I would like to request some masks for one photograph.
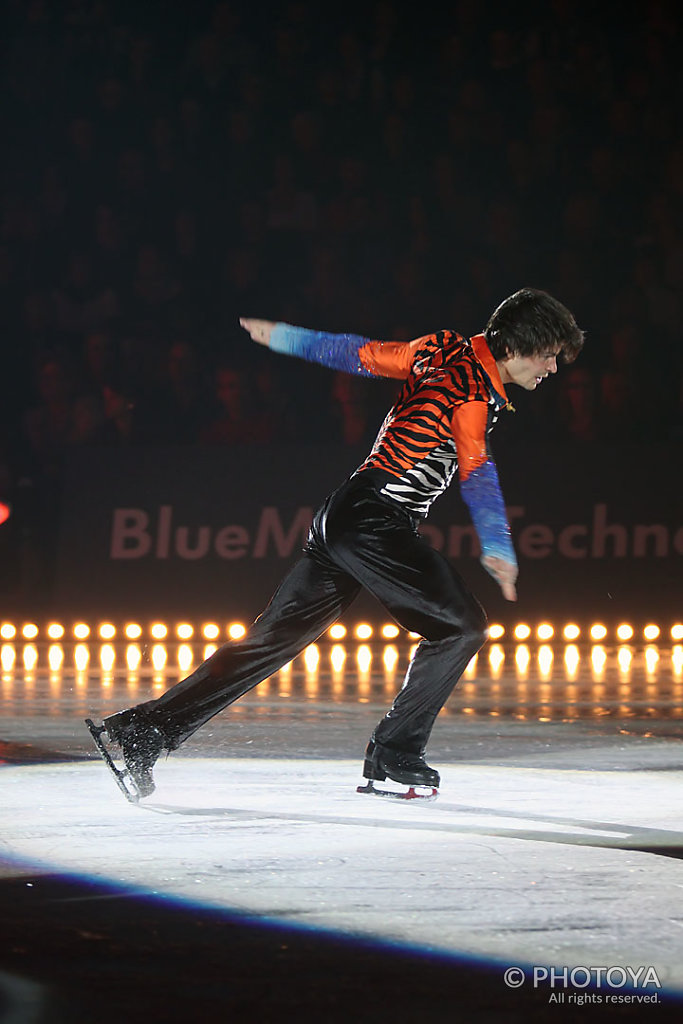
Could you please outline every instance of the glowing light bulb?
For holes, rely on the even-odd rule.
[[[177,637],[182,640],[187,640],[191,639],[194,633],[193,627],[188,623],[181,623],[177,625],[176,632]]]
[[[489,638],[492,640],[499,640],[504,636],[505,632],[503,625],[499,624],[490,624],[488,631]]]
[[[383,659],[384,667],[387,673],[392,673],[396,668],[399,658],[399,653],[397,649],[394,645],[389,645],[385,647],[382,655]]]
[[[160,641],[165,639],[168,634],[168,628],[164,623],[156,622],[151,625],[150,632],[153,639]]]
[[[543,641],[547,641],[553,638],[554,634],[554,627],[546,622],[539,624],[537,631],[537,638]]]
[[[236,640],[243,638],[246,634],[247,631],[245,626],[241,623],[234,622],[236,623],[231,623],[228,629],[228,634],[231,639]]]
[[[381,631],[383,639],[394,639],[398,637],[400,631],[397,625],[392,623],[388,623],[383,626]]]
[[[660,627],[654,624],[648,624],[644,627],[643,634],[644,638],[649,641],[653,641],[659,638],[660,634]]]
[[[158,672],[162,671],[165,667],[167,662],[167,650],[165,645],[160,643],[152,645],[151,654],[151,659],[154,670]]]
[[[86,671],[90,658],[90,654],[88,646],[82,643],[78,643],[74,649],[74,664],[78,673],[82,673]]]
[[[32,623],[28,623],[23,626],[22,631],[22,636],[27,640],[31,640],[35,639],[38,635],[39,630],[36,624]]]
[[[673,671],[676,676],[680,676],[683,675],[683,645],[678,644],[673,647],[671,656],[672,658]]]
[[[630,640],[634,634],[634,629],[629,623],[622,623],[617,628],[616,632],[618,639],[624,642]]]
[[[527,672],[530,660],[530,653],[528,648],[524,643],[517,646],[515,653],[515,660],[517,668],[520,674],[524,674]]]
[[[607,658],[606,652],[602,646],[597,645],[591,649],[591,659],[594,675],[599,676],[603,673]]]
[[[50,623],[47,629],[47,634],[50,639],[55,640],[60,640],[64,635],[65,631],[63,625],[56,623]]]
[[[591,639],[595,641],[600,641],[604,639],[607,634],[607,630],[605,626],[600,623],[596,623],[591,626],[590,633]]]
[[[205,639],[211,641],[216,640],[220,634],[220,630],[217,624],[213,623],[207,623],[202,626],[202,633]]]
[[[3,644],[0,650],[0,662],[3,672],[9,672],[14,668],[16,659],[16,652],[14,646],[9,644]]]
[[[569,644],[566,648],[564,654],[564,658],[567,674],[570,679],[575,677],[580,661],[580,656],[578,647],[574,644]]]
[[[115,661],[115,649],[111,644],[106,643],[102,645],[100,652],[100,664],[103,672],[110,673],[114,667]]]
[[[165,669],[168,658],[168,652],[166,648],[166,644],[160,643],[155,643],[150,653],[152,658],[152,665],[156,673]]]
[[[372,653],[370,647],[365,644],[359,646],[356,654],[356,658],[359,670],[361,673],[365,673],[369,672],[372,662]]]
[[[539,671],[542,679],[547,679],[551,677],[554,658],[552,647],[546,644],[540,646],[538,653],[538,657]]]
[[[498,677],[505,660],[505,655],[502,646],[498,644],[491,645],[489,652],[489,662],[494,679]]]
[[[347,630],[345,626],[340,623],[336,623],[330,627],[328,632],[331,639],[335,640],[339,640],[343,639],[346,635]]]
[[[573,642],[579,638],[580,634],[580,629],[578,625],[574,623],[567,623],[563,630],[563,636],[565,640]]]
[[[633,657],[632,650],[627,647],[620,647],[617,654],[617,660],[620,672],[625,675],[630,671]]]
[[[355,631],[355,635],[357,639],[362,640],[367,640],[372,636],[373,632],[372,627],[367,623],[361,623],[357,625]]]
[[[124,629],[124,633],[127,639],[132,640],[138,640],[142,635],[142,627],[137,623],[127,623]]]
[[[514,635],[515,639],[522,641],[528,639],[531,633],[530,627],[525,623],[520,623],[515,627],[514,631]]]
[[[177,662],[182,673],[188,673],[193,664],[194,657],[192,647],[188,644],[183,643],[179,645],[177,652]]]
[[[126,661],[129,672],[136,672],[140,665],[142,659],[142,655],[138,644],[130,643],[126,649]]]
[[[64,654],[63,647],[59,644],[51,644],[48,650],[48,662],[51,672],[58,672],[62,667],[64,659]]]
[[[38,659],[38,651],[34,644],[28,644],[24,647],[23,654],[23,663],[26,671],[31,672],[36,666]]]
[[[318,646],[315,644],[310,644],[304,651],[304,663],[307,671],[311,673],[317,670],[320,658],[320,654]]]
[[[683,624],[677,623],[672,626],[671,631],[671,638],[676,641],[683,640]]]
[[[73,633],[74,637],[78,640],[84,640],[88,638],[90,634],[90,628],[87,624],[83,623],[76,623],[73,628]]]
[[[109,623],[102,623],[99,628],[98,632],[101,639],[109,641],[113,639],[116,635],[116,630],[113,624]]]
[[[346,656],[346,652],[343,646],[339,644],[334,644],[330,651],[330,660],[334,672],[338,674],[342,672],[345,664]]]
[[[17,632],[16,628],[13,624],[5,622],[0,627],[0,637],[4,640],[11,640],[15,638]]]

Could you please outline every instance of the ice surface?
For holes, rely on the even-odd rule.
[[[188,758],[176,755],[157,764],[157,792],[138,806],[127,804],[101,762],[8,766],[2,769],[2,855],[39,873],[56,870],[104,880],[166,898],[180,898],[309,927],[329,929],[505,962],[549,963],[567,965],[654,965],[667,988],[683,991],[683,907],[681,903],[683,830],[680,796],[683,773],[675,771],[549,769],[475,764],[440,765],[443,780],[438,801],[405,803],[355,794],[360,763],[346,760]]]

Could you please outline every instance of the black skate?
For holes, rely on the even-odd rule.
[[[160,729],[153,725],[143,711],[133,709],[110,717],[97,727],[91,719],[84,720],[98,750],[126,799],[135,803],[154,792],[155,788],[152,770],[160,754],[166,747],[166,740]],[[124,764],[123,769],[117,766],[104,740],[103,735],[120,746]]]
[[[431,800],[437,798],[440,781],[439,773],[425,762],[424,755],[395,750],[371,740],[367,747],[363,771],[364,778],[368,780],[365,786],[357,786],[357,792],[406,800],[414,799]],[[382,787],[375,787],[375,782],[383,783]]]

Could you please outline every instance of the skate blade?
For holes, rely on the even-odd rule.
[[[367,780],[366,784],[358,786],[356,792],[361,794],[372,795],[402,800],[414,800],[433,801],[438,797],[438,789],[434,787],[413,785],[409,786],[387,780],[381,783],[381,788],[377,788],[373,780]]]
[[[136,785],[127,768],[119,769],[113,760],[101,736],[107,731],[103,725],[97,727],[91,719],[85,719],[85,723],[92,737],[98,752],[115,780],[117,785],[128,801],[132,803],[138,803],[142,794]]]

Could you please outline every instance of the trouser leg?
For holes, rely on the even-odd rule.
[[[424,637],[418,645],[401,689],[388,713],[377,726],[373,738],[393,748],[420,754],[424,751],[436,717],[473,656],[486,641],[486,616],[481,606],[451,564],[418,535],[414,521],[400,509],[392,509],[370,488],[363,486],[361,473],[356,483],[332,499],[325,512],[324,531],[328,552],[337,564],[344,568],[380,601],[403,627]]]
[[[157,699],[140,705],[167,738],[169,747],[174,750],[205,722],[290,661],[335,621],[357,594],[360,586],[347,573],[328,562],[322,554],[316,558],[308,552],[293,568],[276,591],[264,612],[254,622],[243,639],[226,643],[192,673]]]
[[[409,666],[403,685],[386,716],[379,722],[373,734],[373,739],[390,747],[419,754],[424,753],[436,718],[461,677],[470,660],[482,646],[486,638],[479,625],[463,625],[461,635],[434,642],[421,641]]]

